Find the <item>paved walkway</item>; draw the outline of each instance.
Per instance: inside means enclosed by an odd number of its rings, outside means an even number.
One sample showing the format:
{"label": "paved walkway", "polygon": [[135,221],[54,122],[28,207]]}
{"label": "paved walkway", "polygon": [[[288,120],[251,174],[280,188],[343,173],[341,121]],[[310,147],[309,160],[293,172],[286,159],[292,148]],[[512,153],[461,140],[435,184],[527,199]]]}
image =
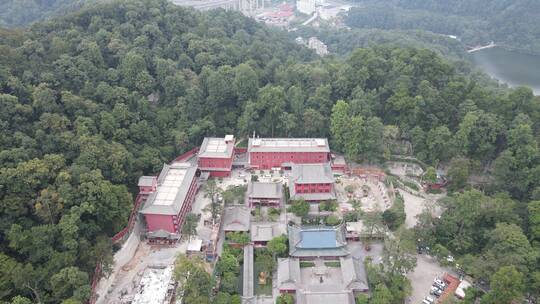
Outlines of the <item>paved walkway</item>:
{"label": "paved walkway", "polygon": [[250,244],[244,247],[243,275],[243,299],[250,299],[254,297],[254,255],[253,257],[254,252],[253,245]]}

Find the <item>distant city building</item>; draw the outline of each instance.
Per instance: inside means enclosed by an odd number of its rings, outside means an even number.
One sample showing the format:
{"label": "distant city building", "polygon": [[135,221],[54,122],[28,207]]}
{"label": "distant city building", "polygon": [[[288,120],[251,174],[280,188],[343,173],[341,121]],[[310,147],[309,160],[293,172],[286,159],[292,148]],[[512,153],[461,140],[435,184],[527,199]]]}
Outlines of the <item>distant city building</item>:
{"label": "distant city building", "polygon": [[325,44],[316,37],[310,37],[308,41],[308,47],[311,49],[315,50],[316,53],[321,56],[325,56],[325,55],[329,54],[326,44]]}
{"label": "distant city building", "polygon": [[257,19],[262,21],[269,25],[280,26],[287,26],[294,17],[294,8],[290,5],[286,3],[282,3],[279,7],[279,10],[275,11],[265,12],[257,16]]}
{"label": "distant city building", "polygon": [[230,176],[234,157],[234,148],[235,140],[233,135],[227,135],[223,138],[205,137],[198,153],[198,161],[199,169],[204,172],[209,172],[210,176],[219,177],[225,177]]}
{"label": "distant city building", "polygon": [[313,14],[316,10],[316,6],[322,1],[314,0],[298,0],[296,3],[296,9],[301,13],[309,15]]}
{"label": "distant city building", "polygon": [[315,202],[327,200],[332,200],[337,199],[334,190],[334,183],[335,181],[331,167],[329,163],[321,163],[317,164],[293,164],[289,183],[290,199],[293,200],[303,199],[310,202]]}
{"label": "distant city building", "polygon": [[283,185],[278,182],[250,182],[247,191],[248,203],[250,207],[259,206],[269,206],[273,207],[278,208],[280,207],[283,199]]}
{"label": "distant city building", "polygon": [[327,138],[250,138],[248,142],[248,149],[249,165],[253,168],[257,169],[290,168],[294,163],[298,164],[307,163],[325,163],[330,161],[330,150]]}
{"label": "distant city building", "polygon": [[172,240],[179,239],[180,235],[180,231],[186,215],[191,209],[192,205],[197,189],[197,183],[196,179],[197,167],[187,163],[174,163],[170,165],[165,164],[157,180],[157,184],[156,191],[150,194],[140,213],[144,215],[148,238],[153,239],[163,239]]}

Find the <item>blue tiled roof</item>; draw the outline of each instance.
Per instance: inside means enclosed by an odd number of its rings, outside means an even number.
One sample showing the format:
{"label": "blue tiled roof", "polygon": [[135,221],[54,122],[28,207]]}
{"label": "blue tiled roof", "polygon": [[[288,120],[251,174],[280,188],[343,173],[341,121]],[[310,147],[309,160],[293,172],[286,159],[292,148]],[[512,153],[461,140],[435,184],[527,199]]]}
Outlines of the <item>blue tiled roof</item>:
{"label": "blue tiled roof", "polygon": [[288,229],[290,257],[318,257],[329,256],[333,257],[346,256],[349,254],[345,237],[345,232],[344,225],[333,227],[301,227],[294,225],[289,225]]}
{"label": "blue tiled roof", "polygon": [[316,249],[335,248],[337,247],[336,234],[335,230],[308,230],[300,232],[301,236],[301,240],[297,247],[307,249]]}

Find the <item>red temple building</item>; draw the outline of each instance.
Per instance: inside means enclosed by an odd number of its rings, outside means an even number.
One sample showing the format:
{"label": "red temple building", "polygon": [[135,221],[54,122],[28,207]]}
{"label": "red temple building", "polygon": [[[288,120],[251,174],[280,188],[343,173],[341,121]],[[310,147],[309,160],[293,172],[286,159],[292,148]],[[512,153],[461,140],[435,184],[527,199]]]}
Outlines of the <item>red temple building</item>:
{"label": "red temple building", "polygon": [[327,138],[250,138],[248,144],[248,161],[251,168],[266,170],[274,168],[289,168],[294,164],[319,163],[325,163],[330,161],[330,150]]}
{"label": "red temple building", "polygon": [[283,185],[278,182],[250,182],[248,185],[247,194],[249,207],[262,206],[268,206],[276,208],[280,208],[283,200]]}
{"label": "red temple building", "polygon": [[153,176],[141,176],[139,179],[138,183],[139,191],[140,194],[147,195],[151,193],[156,191],[157,187],[157,177]]}
{"label": "red temple building", "polygon": [[204,172],[209,172],[210,176],[219,177],[225,177],[230,176],[234,157],[234,148],[235,140],[233,135],[227,135],[223,138],[208,137],[204,139],[198,154],[198,165],[200,170]]}
{"label": "red temple building", "polygon": [[144,215],[147,231],[147,238],[152,239],[178,240],[180,236],[180,231],[186,215],[191,209],[197,189],[197,167],[187,163],[174,163],[170,165],[165,164],[157,180],[157,189],[149,195],[147,200],[140,213]]}
{"label": "red temple building", "polygon": [[323,163],[319,164],[293,164],[292,167],[291,177],[289,179],[289,183],[290,199],[293,200],[303,199],[310,202],[315,202],[327,200],[332,200],[337,199],[334,190],[334,179],[332,170],[329,163]]}

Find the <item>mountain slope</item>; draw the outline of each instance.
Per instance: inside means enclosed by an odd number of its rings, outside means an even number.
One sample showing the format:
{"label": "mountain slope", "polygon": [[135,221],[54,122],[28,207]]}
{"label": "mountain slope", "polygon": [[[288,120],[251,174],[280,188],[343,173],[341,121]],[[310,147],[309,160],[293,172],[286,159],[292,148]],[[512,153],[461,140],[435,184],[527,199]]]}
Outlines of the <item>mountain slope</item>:
{"label": "mountain slope", "polygon": [[400,29],[420,29],[446,35],[456,35],[467,45],[488,44],[491,40],[507,47],[537,54],[540,46],[540,26],[537,22],[540,18],[540,2],[533,0],[519,0],[515,1],[505,0],[455,0],[451,1],[441,0],[420,1],[416,0],[395,0],[386,2],[364,1],[362,8],[352,9],[346,21],[351,26],[363,28]]}
{"label": "mountain slope", "polygon": [[98,0],[6,0],[0,2],[0,26],[9,27],[18,27],[25,26],[39,20],[43,20],[50,17],[62,15],[79,9],[85,4],[97,1]]}

